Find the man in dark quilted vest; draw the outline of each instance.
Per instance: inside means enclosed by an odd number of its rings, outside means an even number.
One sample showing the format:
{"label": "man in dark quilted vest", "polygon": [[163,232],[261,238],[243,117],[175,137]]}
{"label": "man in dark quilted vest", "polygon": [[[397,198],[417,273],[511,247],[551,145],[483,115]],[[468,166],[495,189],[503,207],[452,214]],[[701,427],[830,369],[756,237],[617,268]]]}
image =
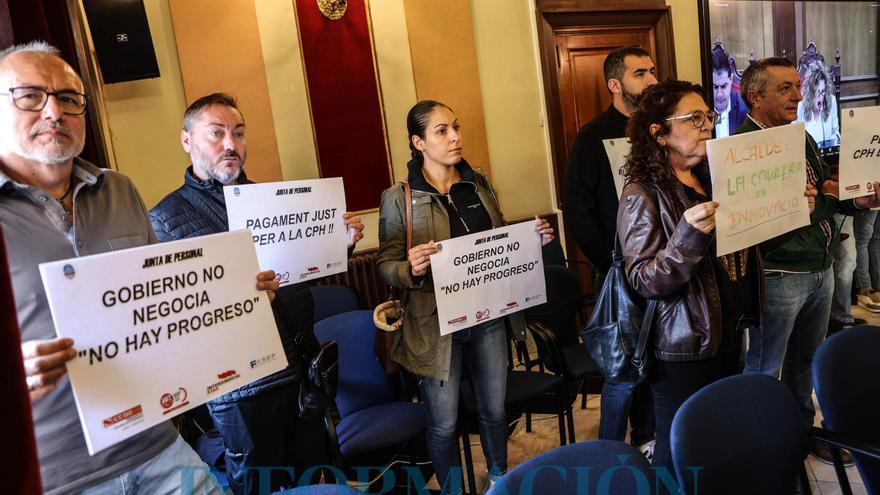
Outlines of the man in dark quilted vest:
{"label": "man in dark quilted vest", "polygon": [[[272,306],[289,363],[287,368],[207,403],[209,412],[224,441],[227,480],[235,495],[265,493],[292,486],[301,472],[311,466],[328,463],[329,453],[321,419],[305,419],[298,417],[298,391],[308,362],[319,347],[312,330],[314,314],[311,294],[305,285],[293,285],[280,290]],[[223,191],[225,185],[250,183],[243,170],[247,155],[244,119],[233,96],[221,93],[214,93],[198,99],[189,106],[184,115],[181,143],[193,163],[185,170],[183,186],[167,196],[148,213],[158,239],[163,242],[228,231],[228,220]],[[358,216],[346,212],[343,217],[348,230],[349,252],[363,236],[363,226]],[[269,474],[271,487],[261,486],[261,469]]]}

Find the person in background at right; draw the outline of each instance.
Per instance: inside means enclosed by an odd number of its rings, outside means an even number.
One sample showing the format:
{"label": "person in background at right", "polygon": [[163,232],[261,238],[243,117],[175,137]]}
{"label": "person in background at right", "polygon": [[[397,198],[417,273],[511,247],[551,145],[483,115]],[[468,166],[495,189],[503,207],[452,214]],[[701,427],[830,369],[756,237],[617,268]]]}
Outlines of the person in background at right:
{"label": "person in background at right", "polygon": [[830,73],[824,65],[818,62],[814,62],[808,65],[802,84],[803,90],[803,100],[798,103],[797,110],[797,121],[805,124],[806,130],[816,142],[819,148],[823,148],[840,145],[840,131],[836,100],[833,93],[834,84]]}
{"label": "person in background at right", "polygon": [[[837,226],[833,220],[834,213],[852,214],[880,205],[880,190],[870,196],[839,202],[839,183],[831,178],[830,168],[820,156],[815,140],[806,132],[805,150],[807,181],[817,192],[814,210],[810,216],[811,224],[761,243],[765,284],[762,326],[750,330],[745,372],[761,373],[780,378],[789,388],[797,399],[805,430],[813,426],[815,413],[812,397],[812,358],[827,333],[834,283],[831,267],[833,249],[839,241]],[[800,76],[790,60],[779,56],[755,61],[744,71],[741,82],[741,92],[750,110],[747,121],[735,131],[741,134],[790,124],[797,119],[798,104],[802,101]],[[814,441],[810,450],[818,459],[831,463],[830,447]]]}

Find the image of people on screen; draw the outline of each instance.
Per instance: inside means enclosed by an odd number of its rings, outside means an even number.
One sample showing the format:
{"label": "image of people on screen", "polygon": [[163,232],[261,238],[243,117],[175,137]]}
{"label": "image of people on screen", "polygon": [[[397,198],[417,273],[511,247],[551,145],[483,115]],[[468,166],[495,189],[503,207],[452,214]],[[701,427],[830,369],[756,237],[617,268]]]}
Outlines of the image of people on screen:
{"label": "image of people on screen", "polygon": [[814,139],[821,149],[840,145],[840,133],[837,103],[834,94],[834,83],[830,72],[821,62],[813,62],[807,68],[804,74],[802,85],[803,100],[798,104],[798,122],[803,122],[807,131]]}
{"label": "image of people on screen", "polygon": [[716,137],[725,137],[733,134],[737,127],[741,125],[747,116],[748,109],[737,91],[733,91],[733,73],[727,53],[717,46],[712,52],[713,65],[712,66],[714,110],[719,116],[718,122],[715,126]]}

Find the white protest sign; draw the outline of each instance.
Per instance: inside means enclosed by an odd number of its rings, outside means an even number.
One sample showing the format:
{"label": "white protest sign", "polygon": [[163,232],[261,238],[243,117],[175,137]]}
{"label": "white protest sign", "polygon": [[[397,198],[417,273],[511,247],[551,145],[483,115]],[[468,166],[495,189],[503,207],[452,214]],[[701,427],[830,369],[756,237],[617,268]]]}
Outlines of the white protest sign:
{"label": "white protest sign", "polygon": [[616,139],[607,139],[602,141],[610,164],[611,172],[616,188],[618,198],[621,196],[625,181],[625,179],[621,172],[622,167],[625,165],[627,156],[630,154],[631,144],[627,138],[623,137]]}
{"label": "white protest sign", "polygon": [[540,237],[535,231],[533,222],[525,222],[503,227],[439,242],[440,251],[430,257],[441,336],[546,302],[546,293]]}
{"label": "white protest sign", "polygon": [[708,156],[712,179],[713,199],[720,204],[716,212],[716,239],[718,256],[744,249],[810,223],[808,202],[804,194],[806,183],[805,139],[804,124],[798,123],[707,141]]}
{"label": "white protest sign", "polygon": [[342,216],[345,211],[345,198],[342,178],[323,179],[224,186],[224,192],[230,230],[248,229],[252,232],[258,260],[262,269],[275,271],[277,280],[283,285],[347,271],[347,233]]}
{"label": "white protest sign", "polygon": [[845,200],[869,195],[874,193],[873,182],[880,180],[880,106],[846,109],[842,111],[841,120],[841,141],[839,171],[840,200]]}
{"label": "white protest sign", "polygon": [[185,411],[288,366],[266,293],[256,290],[256,276],[259,270],[250,234],[243,230],[42,264],[40,270],[58,335],[73,338],[77,356],[66,364],[90,455]]}

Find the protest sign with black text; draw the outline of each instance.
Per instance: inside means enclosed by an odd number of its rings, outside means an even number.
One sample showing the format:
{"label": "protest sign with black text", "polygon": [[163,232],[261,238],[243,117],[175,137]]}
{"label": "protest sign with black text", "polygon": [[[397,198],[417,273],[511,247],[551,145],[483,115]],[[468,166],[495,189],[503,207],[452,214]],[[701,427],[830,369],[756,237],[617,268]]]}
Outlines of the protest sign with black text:
{"label": "protest sign with black text", "polygon": [[874,182],[880,181],[880,106],[860,108],[844,109],[841,113],[841,143],[839,169],[839,192],[841,200],[845,200],[874,194]]}
{"label": "protest sign with black text", "polygon": [[345,198],[342,178],[323,179],[224,186],[224,191],[230,230],[247,229],[251,230],[260,266],[263,270],[275,270],[278,281],[283,285],[326,276],[347,270],[347,233],[342,216],[345,211]]}
{"label": "protest sign with black text", "polygon": [[40,269],[58,336],[73,338],[77,355],[67,366],[89,452],[95,453],[174,416],[288,366],[266,293],[256,290],[256,276],[259,270],[250,233],[238,231],[41,264]]}
{"label": "protest sign with black text", "polygon": [[525,222],[443,241],[438,244],[439,251],[430,257],[441,335],[445,335],[546,302],[546,292],[540,236],[535,232],[534,222]]}

